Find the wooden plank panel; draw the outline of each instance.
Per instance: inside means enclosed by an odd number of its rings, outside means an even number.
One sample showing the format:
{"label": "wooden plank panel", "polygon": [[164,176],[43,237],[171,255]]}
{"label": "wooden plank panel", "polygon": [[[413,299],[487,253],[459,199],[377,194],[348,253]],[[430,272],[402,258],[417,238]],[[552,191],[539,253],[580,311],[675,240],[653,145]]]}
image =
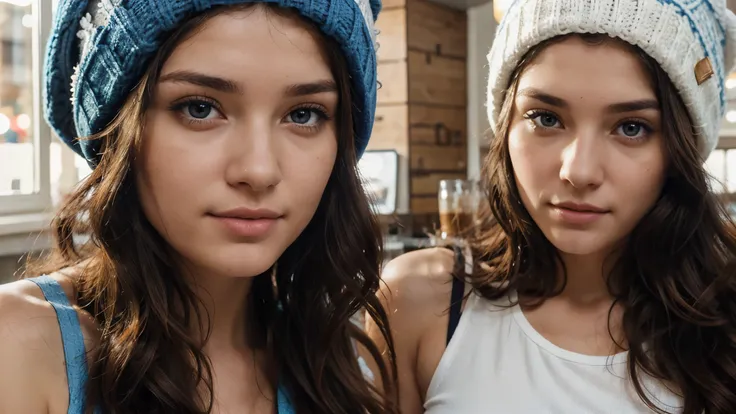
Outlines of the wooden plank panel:
{"label": "wooden plank panel", "polygon": [[377,100],[378,104],[395,104],[406,103],[408,100],[408,89],[407,66],[406,61],[399,61],[395,62],[386,62],[378,64],[378,81],[382,84],[378,90],[377,95]]}
{"label": "wooden plank panel", "polygon": [[463,58],[467,57],[467,16],[465,11],[457,10],[424,0],[418,0],[409,2],[408,9],[408,48],[442,55]]}
{"label": "wooden plank panel", "polygon": [[408,108],[405,104],[397,106],[378,106],[376,112],[376,118],[372,134],[367,149],[372,150],[394,149],[401,155],[408,156]]}
{"label": "wooden plank panel", "polygon": [[[406,5],[406,0],[383,0],[382,3],[382,9],[384,10],[396,7],[405,7]],[[381,19],[383,15],[379,13],[379,17],[378,20],[380,20]]]}
{"label": "wooden plank panel", "polygon": [[722,135],[719,139],[717,146],[717,149],[736,149],[736,137],[732,136],[724,136]]}
{"label": "wooden plank panel", "polygon": [[413,214],[419,214],[434,213],[438,212],[439,208],[437,197],[411,197],[410,204],[410,209]]}
{"label": "wooden plank panel", "polygon": [[458,107],[467,107],[466,61],[434,56],[426,53],[409,50],[408,55],[409,93],[409,100],[412,104],[418,103],[453,106]]}
{"label": "wooden plank panel", "polygon": [[411,196],[424,195],[428,196],[432,195],[435,196],[438,194],[439,186],[439,181],[447,179],[466,179],[467,175],[464,173],[434,173],[432,174],[415,176],[411,178]]}
{"label": "wooden plank panel", "polygon": [[410,149],[410,170],[418,172],[433,172],[440,171],[465,172],[467,164],[467,151],[465,147],[433,146],[412,145]]}
{"label": "wooden plank panel", "polygon": [[394,8],[381,13],[376,25],[377,28],[380,32],[377,38],[380,45],[377,54],[379,62],[387,60],[397,60],[406,59],[407,51],[407,43],[406,8]]}
{"label": "wooden plank panel", "polygon": [[425,105],[417,104],[411,106],[409,112],[410,142],[420,144],[437,144],[439,133],[439,139],[443,144],[464,145],[467,141],[467,109],[431,107]]}

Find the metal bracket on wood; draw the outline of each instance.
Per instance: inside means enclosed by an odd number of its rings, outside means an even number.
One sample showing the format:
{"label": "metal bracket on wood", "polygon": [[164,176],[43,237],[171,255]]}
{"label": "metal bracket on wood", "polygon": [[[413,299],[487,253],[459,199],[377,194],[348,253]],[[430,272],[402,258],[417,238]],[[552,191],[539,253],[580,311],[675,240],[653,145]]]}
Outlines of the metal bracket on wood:
{"label": "metal bracket on wood", "polygon": [[410,128],[432,128],[434,131],[435,145],[442,146],[458,146],[463,144],[462,131],[449,129],[443,122],[438,122],[434,124],[422,123],[415,123],[410,125]]}
{"label": "metal bracket on wood", "polygon": [[[450,135],[451,137],[451,131],[443,123],[439,122],[434,125],[435,133],[435,141],[436,145],[441,146],[446,146],[451,144]],[[443,139],[443,132],[447,132],[444,135]]]}
{"label": "metal bracket on wood", "polygon": [[411,169],[410,175],[415,176],[425,176],[429,175],[425,167],[424,158],[425,157],[419,156],[416,160],[416,167]]}

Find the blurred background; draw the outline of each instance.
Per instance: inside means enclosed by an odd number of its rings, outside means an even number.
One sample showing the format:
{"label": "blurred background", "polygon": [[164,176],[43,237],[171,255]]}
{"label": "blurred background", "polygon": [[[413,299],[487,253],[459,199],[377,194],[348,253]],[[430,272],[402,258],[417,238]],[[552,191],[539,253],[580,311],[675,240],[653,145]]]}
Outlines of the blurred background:
{"label": "blurred background", "polygon": [[[488,127],[485,108],[486,56],[493,41],[496,26],[511,0],[383,0],[383,11],[379,18],[379,91],[376,123],[368,150],[360,165],[367,191],[371,194],[385,234],[387,259],[406,251],[450,241],[459,234],[461,228],[474,220],[479,199],[477,184],[481,161],[489,146],[484,134]],[[40,252],[49,246],[48,224],[59,202],[89,171],[85,161],[59,143],[42,120],[41,70],[46,40],[58,0],[0,0],[0,282],[11,280],[28,252]],[[729,108],[724,120],[719,149],[711,155],[706,164],[714,178],[713,188],[736,207],[736,73],[727,81]],[[728,0],[729,7],[736,11],[736,0]]]}

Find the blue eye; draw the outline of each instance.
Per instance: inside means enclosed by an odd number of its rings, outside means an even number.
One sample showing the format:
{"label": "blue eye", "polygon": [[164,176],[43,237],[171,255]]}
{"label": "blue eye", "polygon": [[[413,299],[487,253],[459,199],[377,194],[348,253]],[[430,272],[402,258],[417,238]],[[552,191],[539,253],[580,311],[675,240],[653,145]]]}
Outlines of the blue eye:
{"label": "blue eye", "polygon": [[283,122],[289,123],[299,128],[305,128],[311,130],[319,129],[324,122],[330,119],[330,117],[322,106],[318,106],[315,104],[311,105],[305,106],[291,110],[284,118]]}
{"label": "blue eye", "polygon": [[538,125],[547,128],[553,128],[557,126],[559,122],[556,116],[549,114],[541,114],[536,117],[532,120]]}
{"label": "blue eye", "polygon": [[293,111],[289,113],[288,117],[290,121],[296,124],[303,125],[312,125],[320,121],[320,115],[315,110],[302,108]]}
{"label": "blue eye", "polygon": [[558,128],[562,127],[561,121],[559,119],[555,114],[546,111],[534,110],[524,115],[524,117],[531,122],[534,128],[540,127],[547,129]]}
{"label": "blue eye", "polygon": [[649,132],[646,126],[638,122],[625,122],[618,127],[617,130],[620,134],[628,138],[639,138],[641,134],[645,134]]}
{"label": "blue eye", "polygon": [[187,105],[187,109],[188,115],[193,118],[200,119],[205,119],[214,111],[212,105],[204,102],[192,102]]}
{"label": "blue eye", "polygon": [[172,104],[169,109],[182,119],[190,123],[203,123],[215,121],[216,119],[224,117],[218,108],[216,101],[203,97],[188,97]]}

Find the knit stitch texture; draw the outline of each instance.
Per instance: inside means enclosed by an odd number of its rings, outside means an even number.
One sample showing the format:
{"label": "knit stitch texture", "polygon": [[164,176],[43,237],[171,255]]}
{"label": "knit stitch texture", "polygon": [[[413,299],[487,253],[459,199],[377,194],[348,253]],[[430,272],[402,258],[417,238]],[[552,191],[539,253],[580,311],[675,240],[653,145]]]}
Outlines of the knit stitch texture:
{"label": "knit stitch texture", "polygon": [[304,17],[312,21],[328,36],[333,38],[339,43],[348,63],[354,96],[352,104],[355,128],[355,144],[358,157],[363,153],[372,131],[376,102],[377,77],[376,48],[374,22],[381,8],[381,0],[97,0],[99,9],[94,15],[86,13],[96,5],[89,5],[87,0],[60,0],[47,49],[45,96],[45,117],[59,137],[93,166],[99,161],[99,141],[76,138],[87,137],[100,131],[113,119],[123,102],[145,72],[147,62],[155,54],[166,34],[188,17],[214,6],[256,2],[271,3],[295,9]]}
{"label": "knit stitch texture", "polygon": [[[721,121],[726,111],[725,79],[734,66],[736,54],[736,16],[726,8],[726,0],[514,0],[500,25],[488,56],[489,72],[487,95],[488,118],[494,131],[511,75],[521,59],[532,47],[548,39],[572,33],[600,33],[619,38],[640,48],[658,62],[680,93],[696,128],[701,155],[706,158],[717,145]],[[709,59],[715,75],[699,85],[693,69],[704,57]]]}

